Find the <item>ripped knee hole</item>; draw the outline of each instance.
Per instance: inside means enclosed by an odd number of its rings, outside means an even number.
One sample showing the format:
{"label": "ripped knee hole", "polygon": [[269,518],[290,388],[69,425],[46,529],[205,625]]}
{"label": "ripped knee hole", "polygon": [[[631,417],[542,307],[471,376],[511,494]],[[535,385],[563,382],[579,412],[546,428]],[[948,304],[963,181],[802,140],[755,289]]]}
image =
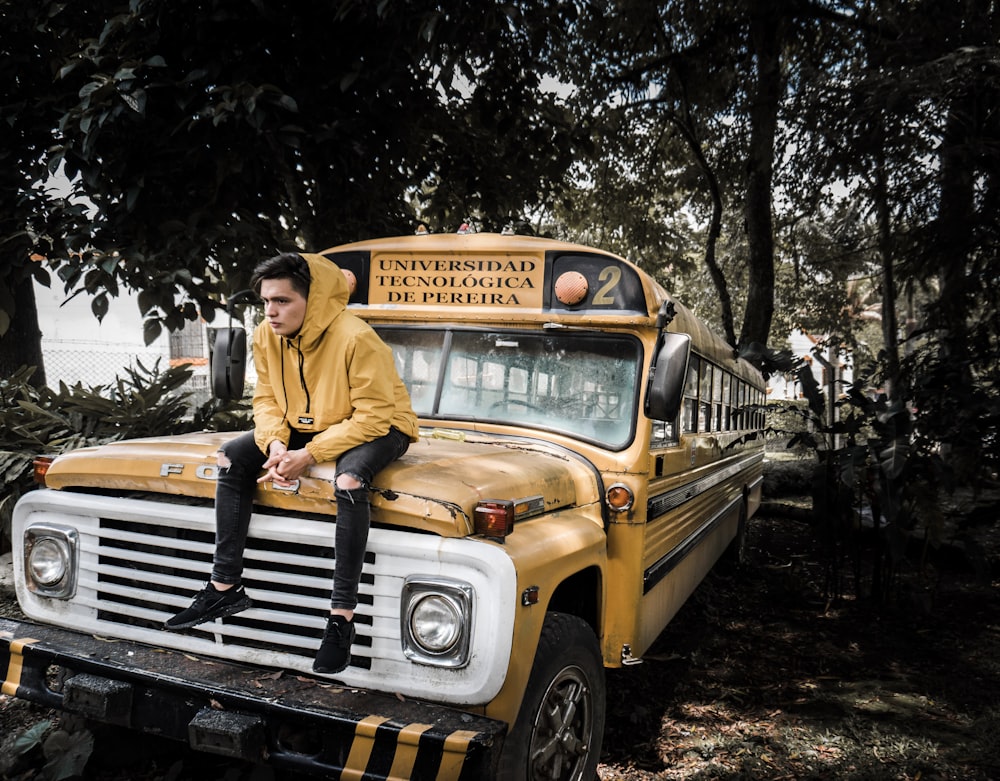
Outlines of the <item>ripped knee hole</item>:
{"label": "ripped knee hole", "polygon": [[336,488],[343,490],[355,490],[363,487],[363,483],[355,476],[347,473],[343,473],[338,475],[335,482]]}

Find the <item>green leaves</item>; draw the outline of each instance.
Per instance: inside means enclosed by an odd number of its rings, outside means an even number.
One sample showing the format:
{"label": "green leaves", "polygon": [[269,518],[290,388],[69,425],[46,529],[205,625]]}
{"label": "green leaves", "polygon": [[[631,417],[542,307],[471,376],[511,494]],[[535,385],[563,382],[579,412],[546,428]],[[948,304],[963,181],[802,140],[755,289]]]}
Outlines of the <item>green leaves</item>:
{"label": "green leaves", "polygon": [[36,747],[40,746],[46,733],[51,729],[52,725],[51,720],[44,720],[35,724],[16,738],[11,746],[11,750],[15,756],[20,756],[27,753]]}
{"label": "green leaves", "polygon": [[58,781],[81,776],[93,751],[94,745],[94,736],[83,724],[81,719],[79,728],[74,729],[60,728],[53,729],[53,721],[45,720],[37,723],[16,737],[11,745],[12,761],[3,763],[4,772],[16,767],[16,759],[40,748],[46,760],[41,773],[41,778],[45,781]]}
{"label": "green leaves", "polygon": [[[437,230],[455,228],[471,215],[493,230],[552,200],[572,162],[575,118],[538,87],[542,62],[524,54],[525,30],[535,23],[517,3],[492,4],[461,0],[401,4],[352,1],[329,5],[268,0],[235,8],[222,0],[43,2],[11,12],[0,35],[12,57],[0,64],[2,120],[17,123],[20,134],[4,147],[3,192],[32,194],[20,210],[0,211],[4,237],[31,223],[17,244],[3,250],[20,270],[33,250],[43,254],[70,294],[88,295],[95,317],[104,317],[121,291],[139,292],[147,343],[191,318],[177,308],[192,303],[207,317],[225,292],[245,288],[256,261],[290,248],[317,248],[365,236],[411,232],[419,216]],[[70,192],[58,205],[32,187],[53,174],[65,175]],[[14,309],[0,306],[0,330]],[[550,12],[537,9],[543,29]]]}
{"label": "green leaves", "polygon": [[205,428],[244,429],[248,424],[248,411],[244,404],[223,405],[213,400],[194,410],[190,395],[182,387],[192,374],[188,366],[178,366],[161,369],[158,360],[151,368],[138,361],[113,383],[88,387],[61,383],[58,391],[47,388],[37,389],[30,384],[32,369],[22,368],[0,383],[0,532],[8,533],[13,506],[19,496],[32,487],[31,472],[33,459],[41,454],[52,455],[71,449],[113,440],[182,433]]}
{"label": "green leaves", "polygon": [[95,738],[89,729],[82,728],[71,733],[63,729],[56,730],[46,738],[43,748],[47,761],[43,768],[43,775],[46,781],[62,781],[81,775],[93,751]]}
{"label": "green leaves", "polygon": [[897,438],[889,442],[887,446],[878,452],[878,461],[880,469],[888,480],[895,480],[902,475],[912,451],[911,447],[907,441]]}

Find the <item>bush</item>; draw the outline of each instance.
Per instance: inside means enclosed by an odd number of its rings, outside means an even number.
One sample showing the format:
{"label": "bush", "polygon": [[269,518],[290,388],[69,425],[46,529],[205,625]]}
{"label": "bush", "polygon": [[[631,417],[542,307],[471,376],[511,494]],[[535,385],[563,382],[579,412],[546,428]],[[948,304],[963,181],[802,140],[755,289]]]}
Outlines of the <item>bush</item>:
{"label": "bush", "polygon": [[71,386],[61,383],[58,390],[34,387],[29,383],[35,369],[25,366],[11,377],[0,382],[0,552],[10,549],[12,510],[20,496],[33,487],[32,464],[38,455],[55,455],[73,449],[123,439],[182,433],[203,429],[230,430],[249,427],[249,407],[243,402],[225,404],[214,399],[192,410],[191,394],[180,390],[192,373],[188,366],[171,367],[161,371],[158,360],[150,369],[137,361],[136,367],[130,368],[112,384],[86,387],[79,383]]}

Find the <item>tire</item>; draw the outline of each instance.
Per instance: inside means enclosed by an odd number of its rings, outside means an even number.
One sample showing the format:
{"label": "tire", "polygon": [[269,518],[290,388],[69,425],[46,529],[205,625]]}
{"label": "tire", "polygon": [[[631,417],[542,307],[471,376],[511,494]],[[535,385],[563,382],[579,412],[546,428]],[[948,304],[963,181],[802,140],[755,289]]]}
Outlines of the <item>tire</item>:
{"label": "tire", "polygon": [[517,719],[505,740],[500,762],[498,777],[502,781],[594,781],[599,760],[605,720],[605,681],[603,663],[597,639],[589,624],[576,616],[560,613],[548,613],[545,618],[533,666]]}

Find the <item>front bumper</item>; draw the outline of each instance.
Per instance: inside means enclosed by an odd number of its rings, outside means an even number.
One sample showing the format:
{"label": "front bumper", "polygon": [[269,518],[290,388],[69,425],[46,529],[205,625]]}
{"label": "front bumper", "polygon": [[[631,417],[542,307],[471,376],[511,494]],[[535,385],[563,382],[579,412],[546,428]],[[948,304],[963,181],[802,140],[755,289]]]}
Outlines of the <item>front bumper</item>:
{"label": "front bumper", "polygon": [[2,693],[99,720],[188,742],[193,748],[307,773],[373,779],[488,779],[494,776],[506,728],[505,723],[453,709],[357,689],[350,689],[305,676],[245,666],[121,640],[111,640],[52,627],[0,618],[0,668]]}

